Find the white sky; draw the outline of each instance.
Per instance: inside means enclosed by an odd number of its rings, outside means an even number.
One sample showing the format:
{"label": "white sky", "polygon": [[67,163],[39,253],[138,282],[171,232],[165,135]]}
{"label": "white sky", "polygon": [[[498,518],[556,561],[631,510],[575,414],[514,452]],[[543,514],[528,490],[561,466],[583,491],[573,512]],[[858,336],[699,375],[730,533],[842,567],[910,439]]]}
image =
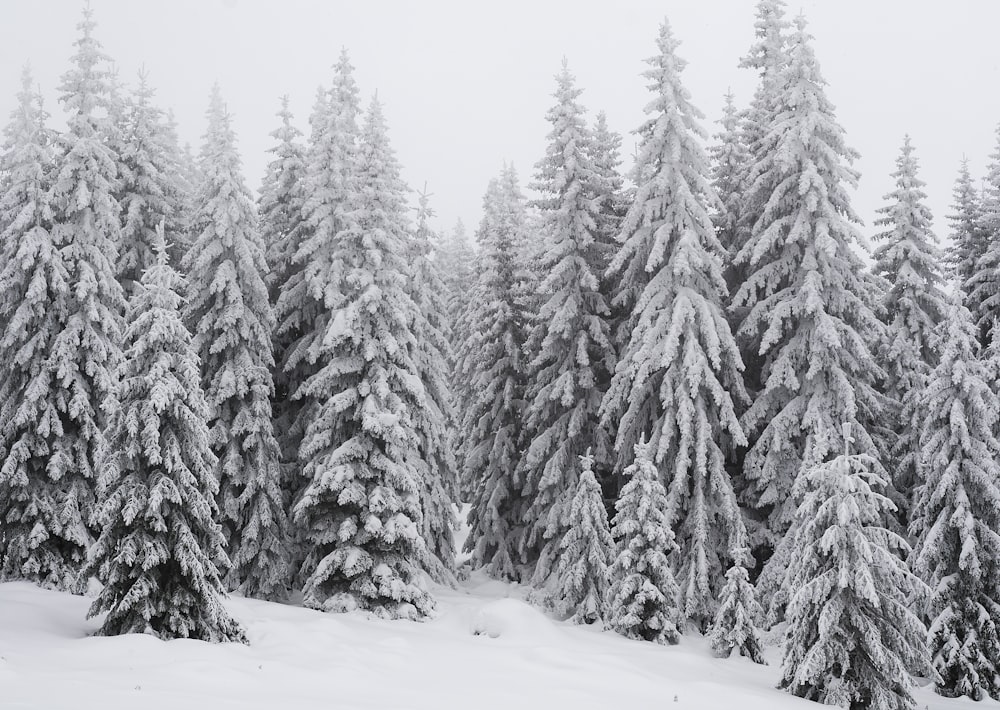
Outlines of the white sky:
{"label": "white sky", "polygon": [[[341,47],[348,48],[366,99],[377,90],[389,121],[391,138],[412,188],[427,184],[443,228],[461,216],[470,230],[478,224],[481,195],[505,159],[515,164],[525,185],[544,150],[554,78],[564,54],[584,91],[581,100],[591,111],[606,110],[611,126],[623,134],[629,154],[649,96],[641,76],[663,17],[668,16],[689,65],[682,78],[714,134],[724,92],[731,86],[741,107],[749,101],[757,77],[736,65],[753,40],[753,0],[596,1],[592,0],[434,0],[410,1],[92,0],[99,39],[129,84],[144,65],[161,106],[174,108],[183,140],[199,146],[210,87],[217,80],[235,120],[248,183],[256,191],[263,173],[280,94],[289,93],[298,126],[304,132],[317,85],[327,85]],[[829,91],[850,144],[861,152],[862,180],[854,203],[869,233],[905,132],[913,137],[939,235],[945,236],[953,182],[962,154],[968,155],[976,178],[982,175],[1000,117],[999,46],[1000,3],[984,0],[804,0],[789,3],[789,13],[805,12]],[[58,77],[66,70],[82,6],[81,0],[0,0],[0,119],[5,121],[14,105],[21,65],[30,60],[57,126],[63,112],[55,100]]]}

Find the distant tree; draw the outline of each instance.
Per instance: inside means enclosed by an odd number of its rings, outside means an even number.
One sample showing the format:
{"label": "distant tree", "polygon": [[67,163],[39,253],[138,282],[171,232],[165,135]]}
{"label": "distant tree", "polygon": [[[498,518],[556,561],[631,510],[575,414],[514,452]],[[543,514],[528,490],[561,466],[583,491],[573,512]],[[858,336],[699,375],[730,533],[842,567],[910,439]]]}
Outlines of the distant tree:
{"label": "distant tree", "polygon": [[951,224],[950,246],[947,256],[952,271],[963,294],[964,304],[971,312],[973,304],[968,300],[969,292],[969,281],[977,270],[976,265],[988,246],[982,222],[982,203],[981,194],[976,188],[969,171],[968,159],[963,157],[953,191],[952,215],[947,216]]}
{"label": "distant tree", "polygon": [[230,118],[217,87],[213,89],[208,113],[208,126],[201,154],[202,185],[197,195],[195,225],[199,233],[183,261],[188,275],[188,293],[184,316],[194,336],[193,345],[199,354],[203,371],[203,385],[210,408],[210,445],[219,462],[217,468],[219,516],[234,565],[230,584],[242,587],[247,595],[281,599],[288,583],[288,539],[286,510],[280,488],[279,452],[272,424],[271,397],[273,390],[271,336],[274,322],[263,277],[266,268],[252,197],[243,180]]}
{"label": "distant tree", "polygon": [[995,151],[991,154],[980,204],[979,224],[981,249],[973,247],[978,254],[972,275],[965,282],[964,289],[968,296],[969,309],[979,332],[979,340],[982,347],[988,346],[992,339],[992,326],[1000,316],[1000,124],[997,128],[997,145]]}
{"label": "distant tree", "polygon": [[215,458],[209,446],[208,406],[201,389],[198,357],[179,314],[181,280],[169,265],[161,226],[151,245],[158,258],[135,286],[130,308],[125,353],[117,395],[121,405],[110,421],[108,456],[101,462],[100,504],[95,517],[102,531],[91,552],[82,576],[96,575],[104,586],[90,608],[89,617],[107,611],[100,634],[150,633],[164,639],[179,638],[247,642],[242,630],[221,604],[225,593],[219,574],[228,566],[222,530],[214,520],[216,487]]}
{"label": "distant tree", "polygon": [[628,480],[615,503],[616,514],[612,522],[612,535],[618,546],[617,554],[609,571],[612,582],[607,599],[608,627],[627,637],[659,643],[676,644],[679,640],[678,624],[681,616],[678,607],[679,591],[667,557],[678,552],[673,533],[666,518],[667,496],[654,463],[652,446],[641,440],[635,447],[635,461],[623,472]]}
{"label": "distant tree", "polygon": [[920,400],[923,417],[921,462],[922,483],[918,489],[911,530],[916,539],[911,565],[932,590],[929,607],[929,644],[937,677],[936,692],[947,697],[1000,698],[1000,546],[1000,443],[995,435],[1000,404],[987,382],[987,373],[979,358],[975,326],[967,309],[955,303],[936,329],[942,353]]}
{"label": "distant tree", "polygon": [[[722,117],[719,122],[721,129],[715,136],[716,143],[710,148],[712,184],[719,198],[720,204],[716,206],[713,219],[719,241],[726,253],[726,266],[742,245],[739,229],[742,222],[743,198],[747,188],[748,166],[750,155],[741,127],[742,114],[736,108],[732,91],[726,93]],[[738,287],[739,283],[730,283],[734,287]]]}

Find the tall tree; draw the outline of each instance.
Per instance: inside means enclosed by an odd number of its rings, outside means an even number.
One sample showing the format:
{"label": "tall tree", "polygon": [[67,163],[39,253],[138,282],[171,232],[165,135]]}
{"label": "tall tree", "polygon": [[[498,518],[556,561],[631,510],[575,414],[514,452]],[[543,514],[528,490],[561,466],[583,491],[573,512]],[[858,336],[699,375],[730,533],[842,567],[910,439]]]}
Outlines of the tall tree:
{"label": "tall tree", "polygon": [[356,172],[357,201],[344,231],[339,232],[327,259],[338,267],[339,281],[331,287],[333,314],[313,351],[322,367],[304,385],[305,393],[320,403],[316,417],[310,421],[301,450],[309,483],[295,508],[295,521],[304,529],[309,551],[304,597],[307,606],[336,612],[358,607],[383,616],[420,618],[433,608],[433,601],[421,582],[419,568],[425,548],[420,532],[420,440],[413,414],[425,406],[426,394],[413,356],[416,307],[408,292],[406,255],[410,229],[406,214],[405,193],[380,106],[375,100],[366,117]]}
{"label": "tall tree", "polygon": [[748,274],[734,297],[734,307],[743,310],[738,334],[748,352],[759,354],[761,388],[740,423],[755,439],[746,455],[743,470],[749,503],[763,523],[755,527],[755,544],[763,553],[774,552],[758,585],[773,608],[780,608],[784,596],[779,594],[793,536],[786,536],[796,509],[792,489],[797,476],[843,448],[841,424],[850,423],[860,453],[875,454],[874,443],[864,424],[875,420],[883,406],[875,385],[882,375],[869,347],[882,327],[871,307],[875,297],[856,248],[863,244],[847,188],[856,184],[858,174],[849,166],[857,154],[845,144],[843,130],[835,120],[802,17],[789,40],[789,62],[781,73],[782,104],[762,143],[768,150],[754,150],[756,178],[751,191],[769,206],[754,224],[748,241],[737,254],[734,263]]}
{"label": "tall tree", "polygon": [[[725,463],[725,449],[747,444],[732,401],[745,398],[741,372],[743,366],[723,308],[727,292],[722,273],[723,249],[716,236],[709,209],[718,201],[709,179],[709,164],[698,140],[705,135],[698,122],[701,117],[679,80],[686,62],[676,56],[677,43],[664,21],[658,40],[659,54],[648,61],[652,68],[646,72],[654,98],[647,106],[649,117],[638,131],[641,140],[634,172],[642,178],[622,226],[620,249],[610,264],[609,273],[622,275],[623,292],[636,292],[632,334],[624,349],[601,411],[606,421],[617,421],[616,449],[622,457],[644,436],[651,436],[651,453],[667,487],[666,522],[675,530],[680,551],[676,565],[682,593],[682,616],[703,627],[713,620],[718,586],[727,568],[728,550],[745,545],[746,532]],[[634,277],[646,282],[638,288],[627,282]]]}
{"label": "tall tree", "polygon": [[279,452],[272,425],[271,397],[273,390],[271,336],[274,322],[263,277],[266,267],[252,197],[243,180],[231,119],[215,86],[207,113],[208,125],[201,154],[202,184],[197,197],[195,223],[198,234],[184,260],[188,278],[188,296],[184,316],[194,336],[194,346],[202,362],[204,390],[210,406],[210,445],[218,460],[217,470],[219,515],[234,564],[231,584],[244,586],[245,593],[271,598],[282,597],[287,581],[287,520],[279,483]]}
{"label": "tall tree", "polygon": [[893,489],[899,493],[903,504],[907,505],[918,479],[918,463],[920,443],[920,396],[927,376],[937,360],[933,332],[947,311],[941,271],[942,255],[937,247],[931,225],[932,215],[925,203],[924,183],[917,175],[917,163],[908,135],[896,162],[895,189],[884,197],[889,203],[878,210],[880,217],[874,222],[884,230],[875,236],[879,244],[874,253],[873,273],[890,284],[882,299],[882,309],[889,319],[878,349],[879,360],[885,371],[884,391],[890,402],[886,427],[890,432],[889,460],[894,462]]}
{"label": "tall tree", "polygon": [[789,604],[782,679],[778,685],[794,695],[830,705],[888,710],[911,710],[916,707],[910,691],[910,674],[932,675],[927,648],[925,627],[909,607],[913,596],[924,596],[927,590],[908,568],[904,558],[910,551],[905,539],[881,526],[895,505],[878,491],[889,485],[883,467],[870,455],[844,453],[809,470],[797,479],[795,493],[800,502],[795,528],[795,545],[788,574],[793,591]]}
{"label": "tall tree", "polygon": [[604,389],[615,364],[610,336],[610,311],[601,290],[601,276],[610,257],[611,244],[600,230],[600,177],[590,156],[592,136],[586,125],[575,80],[565,61],[556,79],[555,105],[546,114],[552,127],[545,157],[537,163],[535,188],[538,193],[542,250],[536,269],[540,275],[540,308],[530,321],[527,350],[534,355],[527,367],[527,406],[525,417],[524,495],[532,501],[526,513],[527,526],[524,554],[529,564],[535,565],[533,582],[543,585],[553,572],[562,538],[570,528],[568,503],[562,492],[576,489],[579,457],[590,449],[596,469],[603,473],[610,468],[612,443],[606,429],[600,425],[599,410]]}
{"label": "tall tree", "polygon": [[60,392],[49,360],[55,337],[65,319],[70,297],[67,268],[52,235],[53,219],[49,191],[54,169],[55,136],[46,126],[47,115],[33,86],[31,72],[25,67],[17,105],[6,128],[0,171],[4,175],[0,206],[0,355],[6,365],[0,383],[0,530],[0,578],[28,579],[44,586],[69,589],[76,587],[76,574],[89,541],[77,496],[77,482],[50,475],[48,468],[52,443],[63,435],[61,414],[64,394]]}
{"label": "tall tree", "polygon": [[[66,133],[61,134],[57,170],[49,193],[55,222],[51,234],[65,264],[68,298],[58,311],[59,319],[47,364],[52,378],[47,380],[53,403],[44,428],[48,445],[45,472],[57,485],[58,524],[36,538],[48,536],[48,543],[67,573],[78,569],[85,559],[88,537],[84,531],[93,506],[95,469],[103,445],[107,414],[113,412],[116,372],[121,356],[121,336],[125,303],[122,290],[116,278],[115,266],[120,235],[119,206],[115,199],[118,158],[107,145],[110,92],[107,59],[93,35],[95,25],[89,9],[85,9],[71,69],[62,76],[60,100],[69,114]],[[83,583],[70,583],[66,577],[64,586],[78,591]]]}
{"label": "tall tree", "polygon": [[996,148],[990,156],[980,204],[981,208],[978,225],[981,232],[978,241],[982,245],[981,249],[973,247],[978,253],[971,276],[964,283],[964,290],[968,295],[967,301],[979,332],[980,343],[984,348],[991,342],[993,325],[1000,317],[1000,124],[996,128],[997,142]]}
{"label": "tall tree", "polygon": [[219,573],[228,566],[222,530],[215,520],[216,462],[209,445],[208,406],[201,388],[199,361],[180,315],[182,281],[168,264],[162,225],[151,240],[156,262],[147,268],[131,299],[125,351],[117,394],[121,405],[110,420],[108,456],[102,461],[99,484],[102,499],[95,518],[103,531],[90,552],[84,576],[96,575],[104,586],[90,608],[89,617],[106,611],[100,634],[151,633],[163,639],[180,638],[246,642],[245,635],[221,604],[225,593]]}
{"label": "tall tree", "polygon": [[956,303],[935,331],[941,347],[940,359],[920,399],[923,418],[921,455],[923,480],[918,492],[910,531],[916,538],[911,564],[933,591],[929,606],[929,644],[937,674],[936,691],[948,697],[1000,698],[1000,548],[1000,443],[995,435],[1000,403],[988,384],[984,364],[979,360],[976,330],[970,312]]}
{"label": "tall tree", "polygon": [[508,579],[521,580],[523,560],[519,547],[524,535],[524,514],[530,502],[523,494],[524,484],[519,463],[525,401],[525,365],[523,351],[527,318],[522,300],[524,281],[517,255],[525,239],[526,224],[523,197],[508,172],[491,181],[484,199],[484,213],[478,233],[477,280],[462,318],[470,325],[459,353],[459,376],[465,385],[461,431],[464,485],[470,497],[471,507],[468,519],[471,530],[465,544],[475,564],[486,566],[491,574]]}

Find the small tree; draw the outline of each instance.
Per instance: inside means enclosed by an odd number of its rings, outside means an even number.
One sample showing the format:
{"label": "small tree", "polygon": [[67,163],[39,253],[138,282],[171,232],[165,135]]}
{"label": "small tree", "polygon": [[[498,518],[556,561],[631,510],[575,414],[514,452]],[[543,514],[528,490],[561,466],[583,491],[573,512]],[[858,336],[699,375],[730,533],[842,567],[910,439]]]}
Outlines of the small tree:
{"label": "small tree", "polygon": [[747,549],[742,547],[734,555],[734,562],[726,574],[726,583],[721,590],[718,609],[709,634],[710,643],[714,652],[721,657],[729,657],[733,651],[759,664],[765,663],[756,628],[757,621],[761,618],[763,612],[756,598],[755,590],[749,581],[747,566],[752,560]]}
{"label": "small tree", "polygon": [[[928,590],[909,570],[903,558],[910,550],[903,538],[881,526],[882,522],[895,507],[880,491],[888,484],[887,474],[877,460],[865,453],[845,453],[813,467],[799,478],[794,492],[801,501],[793,528],[796,532],[788,575],[791,596],[787,613],[788,625],[780,687],[797,696],[827,704],[876,710],[905,710],[915,707],[909,690],[911,672],[932,674],[925,640],[926,629],[909,607],[914,596],[920,596]],[[845,424],[844,441],[851,441]]]}
{"label": "small tree", "polygon": [[629,481],[623,488],[615,505],[617,512],[612,522],[612,533],[619,549],[609,573],[612,583],[607,596],[608,626],[626,637],[660,643],[676,644],[679,640],[678,623],[679,619],[678,602],[680,591],[675,581],[667,555],[678,552],[673,533],[665,519],[666,493],[652,459],[652,446],[641,440],[635,447],[635,461],[623,471]]}
{"label": "small tree", "polygon": [[89,617],[107,611],[100,634],[151,633],[163,639],[180,638],[245,642],[244,633],[223,607],[224,590],[219,573],[228,566],[221,527],[215,522],[215,458],[209,446],[208,407],[201,388],[199,361],[179,314],[181,280],[167,262],[162,226],[155,246],[158,262],[146,271],[131,300],[124,358],[117,395],[120,405],[110,422],[108,455],[101,463],[99,485],[101,502],[95,517],[103,531],[92,549],[82,576],[96,575],[104,586],[90,609]]}
{"label": "small tree", "polygon": [[574,622],[590,624],[603,621],[607,614],[608,571],[614,552],[614,542],[610,531],[601,489],[593,472],[593,459],[589,452],[580,457],[581,472],[576,488],[565,490],[564,495],[569,498],[567,531],[560,541],[560,553],[556,574],[558,585],[556,593],[556,606]]}

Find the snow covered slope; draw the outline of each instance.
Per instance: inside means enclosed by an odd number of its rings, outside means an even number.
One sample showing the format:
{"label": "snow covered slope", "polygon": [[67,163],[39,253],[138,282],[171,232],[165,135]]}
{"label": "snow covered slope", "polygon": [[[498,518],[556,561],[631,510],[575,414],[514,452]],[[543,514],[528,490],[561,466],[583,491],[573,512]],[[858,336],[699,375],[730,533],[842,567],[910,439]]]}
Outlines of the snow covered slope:
{"label": "snow covered slope", "polygon": [[[165,642],[143,635],[108,638],[90,636],[99,623],[85,620],[89,599],[38,589],[27,583],[0,583],[0,708],[43,710],[187,710],[237,708],[244,710],[424,710],[530,710],[600,710],[660,708],[668,710],[773,710],[819,708],[774,689],[778,659],[773,651],[771,665],[763,668],[741,659],[712,659],[703,639],[686,635],[678,647],[662,647],[553,621],[520,600],[521,589],[475,575],[459,590],[437,589],[438,617],[424,623],[370,619],[361,614],[326,614],[306,609],[240,598],[228,600],[228,608],[245,626],[252,645],[218,645],[182,640]],[[935,710],[960,707],[923,688],[917,692],[918,707]]]}

